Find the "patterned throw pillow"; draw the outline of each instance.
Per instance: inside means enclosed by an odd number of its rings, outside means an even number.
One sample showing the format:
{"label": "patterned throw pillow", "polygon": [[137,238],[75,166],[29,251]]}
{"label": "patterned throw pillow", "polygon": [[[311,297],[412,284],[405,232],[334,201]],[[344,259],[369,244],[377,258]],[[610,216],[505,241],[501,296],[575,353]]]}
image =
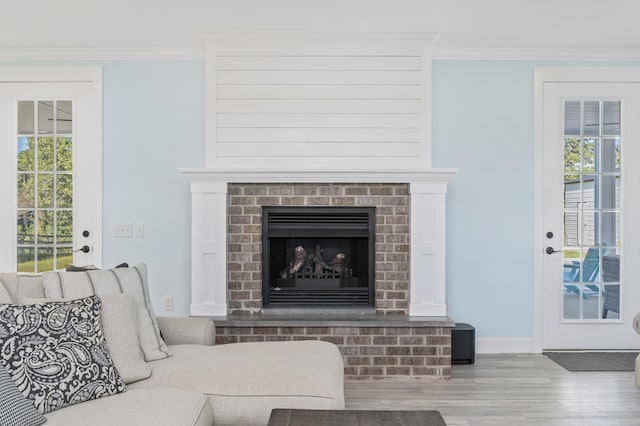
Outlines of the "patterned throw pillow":
{"label": "patterned throw pillow", "polygon": [[0,364],[6,367],[21,393],[31,399],[38,410],[44,414],[74,404],[122,392],[125,387],[109,355],[102,328],[100,315],[101,302],[97,295],[68,302],[53,302],[45,304],[22,305],[6,304],[0,305]]}
{"label": "patterned throw pillow", "polygon": [[0,426],[36,426],[44,423],[48,420],[37,411],[32,402],[22,395],[4,367],[0,366]]}

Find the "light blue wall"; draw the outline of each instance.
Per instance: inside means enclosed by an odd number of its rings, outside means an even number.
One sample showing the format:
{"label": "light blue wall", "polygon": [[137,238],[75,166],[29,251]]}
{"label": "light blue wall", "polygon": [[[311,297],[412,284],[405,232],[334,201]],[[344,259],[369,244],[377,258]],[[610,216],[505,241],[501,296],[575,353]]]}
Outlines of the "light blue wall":
{"label": "light blue wall", "polygon": [[[437,60],[433,64],[433,167],[457,167],[461,171],[450,183],[447,206],[447,293],[449,314],[455,321],[473,323],[478,337],[532,337],[533,115],[533,73],[536,65],[631,65],[635,64],[510,61],[471,61]],[[104,226],[104,267],[111,267],[123,262],[146,262],[149,266],[152,300],[157,314],[188,315],[190,300],[190,196],[187,181],[177,172],[180,167],[204,167],[205,135],[205,65],[203,61],[115,61],[72,64],[103,66],[104,188],[103,212]],[[145,223],[145,239],[121,239],[112,237],[113,223]],[[174,296],[175,311],[168,313],[162,310],[163,296]]]}
{"label": "light blue wall", "polygon": [[[148,263],[150,291],[156,314],[188,315],[190,302],[190,195],[188,183],[177,169],[184,167],[203,167],[205,147],[205,67],[202,61],[116,61],[103,63],[103,157],[104,177],[103,181],[104,267],[112,267],[125,261],[132,265],[142,261]],[[145,238],[114,238],[112,228],[114,223],[145,223]],[[162,300],[166,295],[174,298],[175,311],[165,313],[162,309]]]}
{"label": "light blue wall", "polygon": [[459,167],[459,173],[451,182],[447,198],[447,266],[446,271],[448,314],[456,321],[474,324],[477,337],[532,337],[532,321],[533,131],[533,64],[517,61],[433,61],[433,167]]}

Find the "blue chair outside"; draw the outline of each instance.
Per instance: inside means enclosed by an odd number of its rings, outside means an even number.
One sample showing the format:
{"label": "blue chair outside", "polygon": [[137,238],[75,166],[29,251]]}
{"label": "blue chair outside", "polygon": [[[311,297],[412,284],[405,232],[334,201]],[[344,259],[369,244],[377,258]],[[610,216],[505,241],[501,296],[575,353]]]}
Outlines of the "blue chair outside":
{"label": "blue chair outside", "polygon": [[[571,263],[563,265],[563,275],[564,287],[566,291],[580,295],[580,290],[578,285],[566,283],[579,283],[582,274],[582,283],[596,282],[599,272],[599,248],[589,248],[581,265],[579,261],[574,261]],[[582,292],[583,298],[587,299],[589,296],[593,296],[598,294],[600,290],[598,285],[594,284],[585,284]]]}
{"label": "blue chair outside", "polygon": [[620,309],[619,308],[620,266],[620,255],[603,255],[602,268],[602,276],[604,283],[604,288],[603,297],[602,318],[606,319],[609,311],[615,312],[619,314]]}

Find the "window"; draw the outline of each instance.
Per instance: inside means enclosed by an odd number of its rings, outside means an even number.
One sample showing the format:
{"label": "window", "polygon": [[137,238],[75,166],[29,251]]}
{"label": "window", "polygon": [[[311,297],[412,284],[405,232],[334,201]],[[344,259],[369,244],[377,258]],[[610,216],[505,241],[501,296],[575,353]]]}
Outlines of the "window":
{"label": "window", "polygon": [[73,237],[73,124],[72,100],[22,100],[18,102],[17,169],[17,271],[22,272],[38,272],[62,268],[72,263]]}

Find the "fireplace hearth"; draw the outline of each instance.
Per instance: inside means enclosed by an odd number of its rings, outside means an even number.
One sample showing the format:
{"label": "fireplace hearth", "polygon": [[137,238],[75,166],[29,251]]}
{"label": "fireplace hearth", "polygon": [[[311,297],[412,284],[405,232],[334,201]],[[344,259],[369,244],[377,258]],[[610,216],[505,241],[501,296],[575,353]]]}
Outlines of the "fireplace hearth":
{"label": "fireplace hearth", "polygon": [[375,208],[369,207],[262,207],[263,278],[262,282],[263,308],[295,307],[375,307],[375,273],[374,269],[375,249]]}

